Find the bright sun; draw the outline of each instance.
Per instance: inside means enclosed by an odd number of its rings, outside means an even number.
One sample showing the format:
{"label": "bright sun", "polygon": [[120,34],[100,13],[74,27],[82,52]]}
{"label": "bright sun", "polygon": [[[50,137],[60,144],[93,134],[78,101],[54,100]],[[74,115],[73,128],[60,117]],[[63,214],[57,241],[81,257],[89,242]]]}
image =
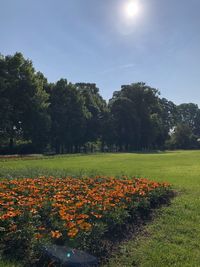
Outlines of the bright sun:
{"label": "bright sun", "polygon": [[130,0],[125,6],[124,8],[125,14],[127,18],[132,18],[138,15],[139,11],[140,7],[139,9],[139,5],[137,1],[138,0]]}

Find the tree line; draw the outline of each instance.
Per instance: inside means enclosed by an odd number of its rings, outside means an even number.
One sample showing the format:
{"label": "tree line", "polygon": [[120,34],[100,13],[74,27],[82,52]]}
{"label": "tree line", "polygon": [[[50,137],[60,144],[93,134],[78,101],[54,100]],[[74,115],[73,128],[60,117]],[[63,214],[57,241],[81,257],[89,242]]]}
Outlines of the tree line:
{"label": "tree line", "polygon": [[171,101],[161,97],[158,90],[149,86],[142,82],[122,85],[120,90],[114,92],[112,98],[107,102],[102,98],[96,85],[91,83],[78,83],[72,84],[65,79],[61,79],[55,83],[49,83],[42,73],[35,70],[31,60],[27,59],[20,53],[15,53],[14,55],[0,56],[0,153],[76,153],[100,150],[105,151],[133,151],[163,149],[191,149],[200,148],[200,110],[195,103],[187,103],[176,105]]}

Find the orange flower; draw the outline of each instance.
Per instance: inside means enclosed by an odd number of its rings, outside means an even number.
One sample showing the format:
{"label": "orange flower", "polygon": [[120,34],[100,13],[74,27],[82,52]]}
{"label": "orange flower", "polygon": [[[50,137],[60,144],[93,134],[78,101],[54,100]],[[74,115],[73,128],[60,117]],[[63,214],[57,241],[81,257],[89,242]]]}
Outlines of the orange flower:
{"label": "orange flower", "polygon": [[68,222],[66,225],[66,227],[70,229],[71,228],[73,228],[77,225],[73,222]]}
{"label": "orange flower", "polygon": [[57,230],[55,231],[51,231],[51,234],[52,238],[56,238],[57,239],[61,237],[62,235],[62,233]]}
{"label": "orange flower", "polygon": [[84,222],[83,218],[82,220],[78,220],[77,223],[77,225],[79,225],[83,223]]}
{"label": "orange flower", "polygon": [[[20,226],[18,217],[22,216],[28,212],[35,214],[46,214],[43,216],[38,216],[39,222],[35,227],[35,231],[50,231],[52,238],[60,238],[63,234],[58,231],[51,231],[46,224],[46,217],[50,217],[57,222],[65,225],[68,235],[71,239],[77,235],[79,230],[84,231],[90,230],[96,219],[100,219],[104,215],[105,211],[111,211],[118,208],[133,208],[134,204],[134,200],[140,201],[143,197],[148,196],[150,192],[158,188],[167,188],[171,185],[167,183],[157,183],[144,178],[134,178],[130,179],[124,175],[121,179],[111,177],[97,176],[93,178],[86,177],[82,178],[77,178],[67,177],[62,179],[51,177],[41,177],[33,179],[29,178],[19,179],[0,179],[0,204],[1,208],[0,215],[0,227],[5,225],[4,220],[8,220],[6,224],[6,231],[15,231],[15,224],[17,224],[20,231]],[[36,234],[35,238],[40,238],[40,234]],[[42,228],[37,226],[42,224]]]}
{"label": "orange flower", "polygon": [[36,233],[35,236],[36,239],[40,239],[44,236],[42,234],[38,233]]}
{"label": "orange flower", "polygon": [[83,230],[87,231],[91,229],[92,225],[90,223],[84,222],[80,224],[79,227]]}
{"label": "orange flower", "polygon": [[41,226],[37,228],[39,229],[37,230],[41,231],[45,231],[46,230],[44,226]]}
{"label": "orange flower", "polygon": [[38,211],[34,208],[33,207],[30,211],[31,213],[36,214],[37,212]]}
{"label": "orange flower", "polygon": [[78,208],[81,208],[84,204],[84,202],[79,202],[74,205]]}
{"label": "orange flower", "polygon": [[89,215],[85,214],[80,214],[75,218],[80,219],[85,219],[89,218]]}
{"label": "orange flower", "polygon": [[100,218],[103,216],[101,214],[97,214],[93,212],[91,212],[92,215],[99,219]]}
{"label": "orange flower", "polygon": [[68,231],[68,235],[70,238],[74,238],[78,233],[78,229],[74,227],[75,228],[73,228]]}

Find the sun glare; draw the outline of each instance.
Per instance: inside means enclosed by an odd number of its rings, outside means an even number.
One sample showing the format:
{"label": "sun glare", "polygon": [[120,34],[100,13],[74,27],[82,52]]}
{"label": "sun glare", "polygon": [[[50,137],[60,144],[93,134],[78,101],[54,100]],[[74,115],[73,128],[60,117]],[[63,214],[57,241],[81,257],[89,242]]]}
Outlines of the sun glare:
{"label": "sun glare", "polygon": [[124,8],[125,14],[127,18],[133,18],[138,15],[139,11],[140,10],[139,5],[137,0],[130,0],[129,2],[125,4]]}

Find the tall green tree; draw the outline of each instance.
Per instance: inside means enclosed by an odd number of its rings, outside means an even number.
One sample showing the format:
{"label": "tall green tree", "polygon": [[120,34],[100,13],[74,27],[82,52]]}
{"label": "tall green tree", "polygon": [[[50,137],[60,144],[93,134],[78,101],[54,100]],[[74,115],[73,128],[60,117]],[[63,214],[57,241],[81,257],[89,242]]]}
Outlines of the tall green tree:
{"label": "tall green tree", "polygon": [[153,146],[157,137],[156,129],[157,125],[157,118],[160,111],[159,102],[159,97],[158,99],[159,92],[155,89],[148,86],[144,83],[136,83],[129,85],[124,85],[121,87],[121,91],[114,92],[113,97],[110,101],[109,104],[111,112],[111,115],[114,121],[115,134],[117,137],[117,144],[122,150],[122,147],[128,148],[132,150],[135,149],[149,148]]}
{"label": "tall green tree", "polygon": [[180,123],[186,124],[190,127],[194,134],[198,134],[196,135],[200,136],[200,110],[196,104],[192,103],[184,103],[178,106],[177,105],[178,114],[178,118]]}
{"label": "tall green tree", "polygon": [[158,133],[157,137],[156,142],[157,147],[162,148],[166,147],[165,146],[166,141],[170,138],[170,133],[174,128],[177,124],[178,118],[177,106],[171,101],[168,100],[164,98],[160,99],[159,100],[160,109],[158,121],[159,119],[159,121],[157,125],[157,129]]}
{"label": "tall green tree", "polygon": [[50,96],[51,94],[50,101],[51,99],[50,111],[52,122],[51,135],[52,133],[52,143],[55,148],[57,153],[72,152],[74,147],[76,152],[80,146],[84,143],[84,139],[86,131],[86,121],[89,115],[87,110],[84,105],[84,99],[73,84],[68,83],[66,79],[61,79],[54,85],[51,91]]}
{"label": "tall green tree", "polygon": [[[0,110],[3,115],[1,118],[1,131],[9,140],[10,148],[12,149],[14,140],[19,136],[24,139],[29,140],[40,147],[45,146],[44,137],[44,133],[48,124],[49,118],[47,113],[48,103],[48,95],[43,88],[43,84],[42,80],[36,72],[30,60],[25,59],[21,53],[17,53],[12,56],[0,57],[0,93],[2,104]],[[46,127],[42,126],[46,125]]]}
{"label": "tall green tree", "polygon": [[139,145],[139,127],[140,121],[138,120],[137,113],[135,107],[135,106],[132,100],[126,97],[119,96],[114,100],[109,103],[112,121],[111,125],[113,129],[112,134],[113,132],[113,142],[118,146],[120,151],[125,150],[131,150],[136,149]]}
{"label": "tall green tree", "polygon": [[10,110],[11,108],[9,104],[9,99],[7,95],[7,68],[5,58],[3,55],[0,55],[0,143],[2,144],[7,142],[9,137],[10,121]]}
{"label": "tall green tree", "polygon": [[186,149],[199,148],[199,144],[197,140],[197,136],[194,135],[191,128],[188,124],[180,123],[178,123],[174,130],[173,134],[172,132],[171,138],[169,142],[169,146],[170,148],[179,149]]}
{"label": "tall green tree", "polygon": [[101,138],[102,134],[102,128],[104,116],[104,114],[107,110],[107,106],[106,102],[99,93],[99,88],[96,87],[96,84],[90,83],[76,83],[75,85],[80,94],[83,98],[84,100],[84,104],[89,114],[87,118],[86,130],[85,135],[85,142],[91,141],[92,142],[96,141],[96,140]]}

